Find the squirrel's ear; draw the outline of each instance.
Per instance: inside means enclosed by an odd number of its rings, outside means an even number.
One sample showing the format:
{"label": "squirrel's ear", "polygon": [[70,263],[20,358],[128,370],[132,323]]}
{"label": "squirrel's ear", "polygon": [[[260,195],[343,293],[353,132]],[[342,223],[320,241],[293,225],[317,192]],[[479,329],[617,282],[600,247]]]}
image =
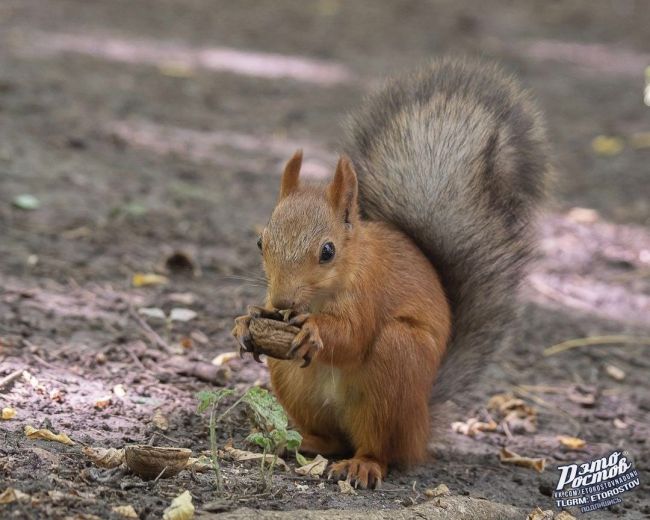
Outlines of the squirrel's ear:
{"label": "squirrel's ear", "polygon": [[302,150],[299,148],[285,166],[281,182],[280,194],[279,198],[282,199],[297,189],[299,182],[299,175],[301,167],[303,154]]}
{"label": "squirrel's ear", "polygon": [[358,189],[358,185],[357,176],[351,161],[346,155],[342,155],[338,162],[334,177],[328,188],[327,194],[332,207],[337,211],[341,213],[344,219],[345,223],[351,223],[356,219],[358,211],[358,203],[357,199]]}

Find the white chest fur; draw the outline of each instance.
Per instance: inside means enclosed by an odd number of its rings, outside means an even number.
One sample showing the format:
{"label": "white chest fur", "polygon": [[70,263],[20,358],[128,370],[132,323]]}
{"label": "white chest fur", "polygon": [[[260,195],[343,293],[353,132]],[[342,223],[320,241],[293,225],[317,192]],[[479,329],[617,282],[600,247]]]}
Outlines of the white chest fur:
{"label": "white chest fur", "polygon": [[314,383],[315,397],[320,401],[322,406],[336,407],[344,401],[344,393],[341,380],[342,378],[340,370],[330,366],[319,366],[315,374]]}

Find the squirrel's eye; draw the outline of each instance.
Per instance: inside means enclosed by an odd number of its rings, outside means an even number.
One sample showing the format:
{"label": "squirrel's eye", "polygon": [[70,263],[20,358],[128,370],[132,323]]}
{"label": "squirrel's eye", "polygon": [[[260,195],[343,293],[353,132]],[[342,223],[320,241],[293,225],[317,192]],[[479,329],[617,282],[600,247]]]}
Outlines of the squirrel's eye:
{"label": "squirrel's eye", "polygon": [[326,242],[322,247],[320,255],[320,263],[325,263],[330,261],[334,258],[335,254],[335,245],[331,242]]}
{"label": "squirrel's eye", "polygon": [[260,235],[257,240],[257,246],[261,252],[262,249],[262,238]]}

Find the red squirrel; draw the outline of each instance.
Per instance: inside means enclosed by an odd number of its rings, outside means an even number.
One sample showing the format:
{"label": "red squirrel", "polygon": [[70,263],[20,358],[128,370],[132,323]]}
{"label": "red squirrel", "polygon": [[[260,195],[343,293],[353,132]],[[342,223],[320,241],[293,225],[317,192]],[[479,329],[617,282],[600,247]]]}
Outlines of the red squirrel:
{"label": "red squirrel", "polygon": [[[509,340],[516,311],[516,294],[531,252],[531,222],[545,194],[549,169],[543,124],[527,93],[496,67],[469,61],[442,60],[412,75],[395,79],[368,100],[350,120],[348,138],[332,179],[327,185],[310,184],[300,179],[301,151],[289,160],[282,175],[279,200],[258,241],[268,282],[266,310],[291,309],[291,323],[301,328],[287,353],[288,360],[268,359],[273,391],[303,436],[302,451],[329,456],[349,453],[351,457],[332,464],[330,474],[365,488],[379,486],[391,465],[408,465],[423,462],[436,415],[434,406],[462,393],[485,365],[492,351]],[[256,353],[248,329],[249,320],[265,310],[251,307],[248,315],[237,318],[233,333],[244,351]]]}

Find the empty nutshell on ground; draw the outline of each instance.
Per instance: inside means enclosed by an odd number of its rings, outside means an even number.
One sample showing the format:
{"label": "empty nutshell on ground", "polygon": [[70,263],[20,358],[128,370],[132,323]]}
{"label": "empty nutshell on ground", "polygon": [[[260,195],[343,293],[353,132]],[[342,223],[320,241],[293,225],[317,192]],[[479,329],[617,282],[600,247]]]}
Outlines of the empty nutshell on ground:
{"label": "empty nutshell on ground", "polygon": [[258,317],[260,318],[252,318],[249,324],[249,329],[254,345],[259,353],[278,359],[287,359],[287,352],[289,351],[292,341],[300,329],[284,321],[277,320]]}
{"label": "empty nutshell on ground", "polygon": [[125,447],[125,461],[128,467],[136,474],[145,480],[154,479],[160,475],[160,478],[168,478],[178,474],[181,470],[185,468],[192,453],[190,449],[167,447],[162,447],[143,445],[132,445]]}

